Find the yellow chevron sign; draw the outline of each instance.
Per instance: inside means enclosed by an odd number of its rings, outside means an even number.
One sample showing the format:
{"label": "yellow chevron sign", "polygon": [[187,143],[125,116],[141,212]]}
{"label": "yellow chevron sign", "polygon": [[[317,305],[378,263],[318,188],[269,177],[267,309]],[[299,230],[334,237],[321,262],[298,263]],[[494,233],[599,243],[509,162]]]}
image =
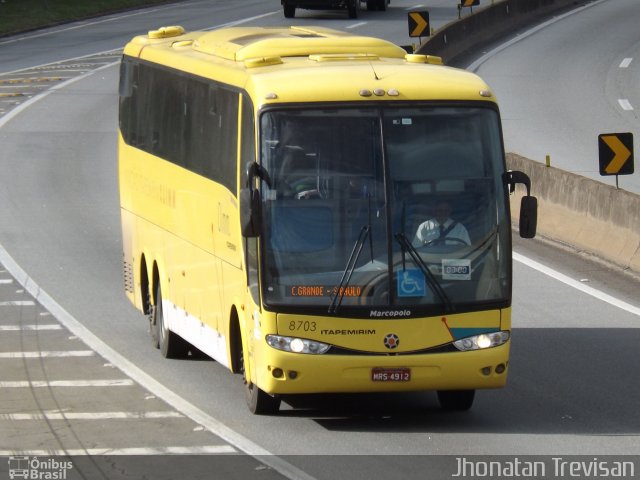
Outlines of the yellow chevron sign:
{"label": "yellow chevron sign", "polygon": [[633,133],[612,133],[610,134],[602,134],[598,136],[599,144],[599,153],[600,175],[604,176],[609,175],[618,175],[633,174],[634,170],[633,147]]}
{"label": "yellow chevron sign", "polygon": [[417,37],[428,36],[430,35],[429,16],[429,11],[413,11],[408,13],[408,19],[409,37]]}
{"label": "yellow chevron sign", "polygon": [[460,6],[463,7],[468,7],[477,6],[481,3],[480,2],[479,0],[461,0],[461,2]]}

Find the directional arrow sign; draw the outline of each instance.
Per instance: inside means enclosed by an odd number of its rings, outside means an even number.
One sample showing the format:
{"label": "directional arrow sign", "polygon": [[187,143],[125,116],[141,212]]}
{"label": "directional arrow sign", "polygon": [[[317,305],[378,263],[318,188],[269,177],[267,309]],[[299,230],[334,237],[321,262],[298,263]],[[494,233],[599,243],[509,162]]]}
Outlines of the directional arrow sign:
{"label": "directional arrow sign", "polygon": [[460,6],[463,7],[468,7],[477,6],[481,3],[480,2],[479,0],[461,0],[461,2]]}
{"label": "directional arrow sign", "polygon": [[610,134],[602,134],[598,136],[599,146],[599,157],[600,175],[604,176],[613,175],[626,175],[634,173],[633,144],[633,137],[632,133],[612,133]]}
{"label": "directional arrow sign", "polygon": [[429,11],[413,11],[408,13],[408,19],[409,37],[421,37],[430,35],[429,18]]}

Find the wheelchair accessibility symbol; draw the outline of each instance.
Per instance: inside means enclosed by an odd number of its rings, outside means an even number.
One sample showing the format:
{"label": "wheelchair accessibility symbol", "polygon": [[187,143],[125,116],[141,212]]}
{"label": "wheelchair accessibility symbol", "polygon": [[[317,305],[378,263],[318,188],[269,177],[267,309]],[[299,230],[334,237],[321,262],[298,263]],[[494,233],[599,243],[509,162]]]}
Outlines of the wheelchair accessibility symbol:
{"label": "wheelchair accessibility symbol", "polygon": [[416,297],[425,296],[426,292],[426,284],[424,275],[419,269],[406,269],[398,272],[397,279],[397,297]]}

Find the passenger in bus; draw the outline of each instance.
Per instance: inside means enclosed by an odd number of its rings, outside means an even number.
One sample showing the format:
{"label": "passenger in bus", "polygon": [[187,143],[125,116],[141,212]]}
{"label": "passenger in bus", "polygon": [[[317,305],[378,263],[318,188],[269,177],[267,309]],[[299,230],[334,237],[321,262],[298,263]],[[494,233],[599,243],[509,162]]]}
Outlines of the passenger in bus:
{"label": "passenger in bus", "polygon": [[451,219],[452,207],[447,201],[438,201],[434,207],[433,212],[433,218],[421,223],[417,230],[413,243],[414,247],[438,245],[470,245],[471,241],[466,227],[452,218]]}

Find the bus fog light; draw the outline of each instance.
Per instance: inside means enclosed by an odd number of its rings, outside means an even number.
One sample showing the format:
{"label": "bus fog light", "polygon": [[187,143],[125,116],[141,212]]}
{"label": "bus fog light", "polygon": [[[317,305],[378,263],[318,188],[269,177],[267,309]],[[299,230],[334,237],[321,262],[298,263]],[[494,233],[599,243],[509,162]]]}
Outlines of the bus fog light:
{"label": "bus fog light", "polygon": [[277,335],[267,335],[266,340],[268,345],[279,350],[296,353],[311,354],[324,354],[329,350],[331,346],[324,343],[306,339],[288,337]]}
{"label": "bus fog light", "polygon": [[496,366],[495,371],[496,373],[501,374],[506,370],[506,368],[505,364],[500,364]]}
{"label": "bus fog light", "polygon": [[500,332],[486,333],[469,337],[454,341],[453,344],[459,351],[466,351],[484,349],[498,346],[507,342],[510,338],[510,331],[498,331]]}
{"label": "bus fog light", "polygon": [[275,368],[272,370],[272,374],[274,378],[282,378],[284,374],[283,370],[279,368]]}

